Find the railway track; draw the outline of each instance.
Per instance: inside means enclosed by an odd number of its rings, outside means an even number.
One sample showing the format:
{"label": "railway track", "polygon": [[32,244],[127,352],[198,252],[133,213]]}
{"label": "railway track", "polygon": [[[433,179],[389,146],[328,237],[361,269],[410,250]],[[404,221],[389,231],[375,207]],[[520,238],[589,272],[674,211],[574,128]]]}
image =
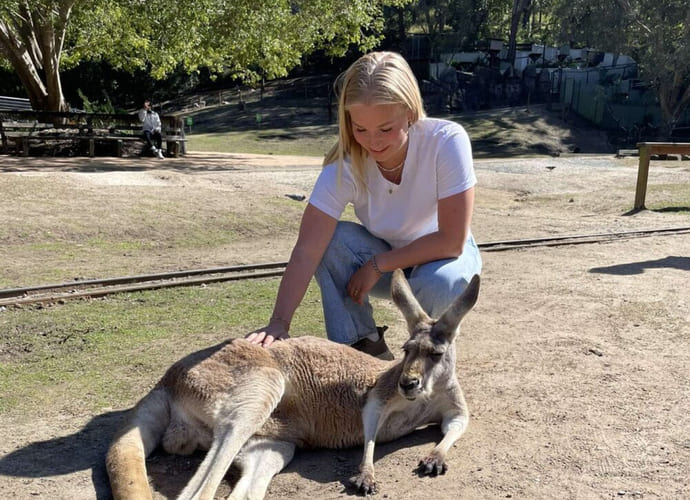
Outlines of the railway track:
{"label": "railway track", "polygon": [[[273,277],[282,275],[287,262],[275,262],[259,264],[201,269],[80,281],[0,290],[0,307],[7,307],[46,303],[58,303],[77,298],[95,298],[113,294],[185,286],[195,286],[212,283]],[[670,228],[620,232],[562,236],[528,239],[498,241],[478,244],[483,252],[506,251],[543,247],[566,246],[583,244],[602,243],[634,238],[690,234],[690,226]]]}

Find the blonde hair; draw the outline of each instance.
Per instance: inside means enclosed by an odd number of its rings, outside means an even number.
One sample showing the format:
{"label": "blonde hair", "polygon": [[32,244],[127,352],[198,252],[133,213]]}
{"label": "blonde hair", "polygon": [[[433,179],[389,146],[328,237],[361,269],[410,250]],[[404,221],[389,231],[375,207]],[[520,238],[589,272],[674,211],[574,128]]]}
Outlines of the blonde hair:
{"label": "blonde hair", "polygon": [[419,85],[409,65],[401,55],[393,52],[372,52],[361,57],[336,79],[335,90],[338,97],[338,113],[339,135],[337,142],[325,157],[324,165],[337,162],[340,177],[344,159],[349,158],[357,182],[366,187],[364,167],[368,154],[354,139],[349,107],[354,104],[378,105],[383,104],[400,104],[406,108],[411,118],[410,125],[425,116]]}

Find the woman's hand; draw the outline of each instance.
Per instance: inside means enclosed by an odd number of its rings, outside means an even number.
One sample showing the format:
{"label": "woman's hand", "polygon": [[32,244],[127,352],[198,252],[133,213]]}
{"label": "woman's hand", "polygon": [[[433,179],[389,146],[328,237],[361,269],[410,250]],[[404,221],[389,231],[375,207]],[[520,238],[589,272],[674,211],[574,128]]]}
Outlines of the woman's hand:
{"label": "woman's hand", "polygon": [[354,273],[348,282],[347,289],[348,294],[353,301],[361,305],[363,304],[364,298],[376,284],[381,275],[374,267],[371,260],[369,260]]}
{"label": "woman's hand", "polygon": [[276,341],[284,340],[290,337],[289,336],[288,331],[284,323],[276,321],[271,321],[268,325],[263,328],[258,329],[246,335],[245,339],[252,343],[267,347],[271,346]]}

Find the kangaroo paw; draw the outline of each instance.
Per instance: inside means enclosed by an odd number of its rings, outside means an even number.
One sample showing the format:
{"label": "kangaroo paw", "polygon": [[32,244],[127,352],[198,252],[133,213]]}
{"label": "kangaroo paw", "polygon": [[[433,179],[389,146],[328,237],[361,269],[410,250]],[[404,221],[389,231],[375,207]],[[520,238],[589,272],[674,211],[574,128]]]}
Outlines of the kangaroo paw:
{"label": "kangaroo paw", "polygon": [[375,494],[377,491],[377,485],[374,477],[373,472],[360,472],[360,473],[350,478],[350,482],[353,487],[357,490],[357,492],[366,496]]}
{"label": "kangaroo paw", "polygon": [[420,461],[418,467],[418,471],[420,475],[425,475],[436,476],[439,474],[444,474],[449,469],[445,461],[445,457],[438,453],[432,452],[431,454]]}

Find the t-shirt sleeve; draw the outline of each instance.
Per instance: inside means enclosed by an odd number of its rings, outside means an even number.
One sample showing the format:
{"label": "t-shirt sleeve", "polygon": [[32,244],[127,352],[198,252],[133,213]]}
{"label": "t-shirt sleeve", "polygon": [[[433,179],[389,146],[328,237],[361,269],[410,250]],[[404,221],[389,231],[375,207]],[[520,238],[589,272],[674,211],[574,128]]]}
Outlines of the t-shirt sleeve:
{"label": "t-shirt sleeve", "polygon": [[438,170],[437,186],[439,200],[465,191],[474,186],[477,182],[473,164],[471,144],[468,134],[459,124],[451,128],[439,149],[437,166]]}
{"label": "t-shirt sleeve", "polygon": [[337,164],[329,164],[323,168],[317,179],[309,200],[309,203],[326,214],[336,219],[340,218],[348,202],[352,202],[354,198],[354,183],[348,174],[344,171],[340,179],[338,177],[338,169]]}

